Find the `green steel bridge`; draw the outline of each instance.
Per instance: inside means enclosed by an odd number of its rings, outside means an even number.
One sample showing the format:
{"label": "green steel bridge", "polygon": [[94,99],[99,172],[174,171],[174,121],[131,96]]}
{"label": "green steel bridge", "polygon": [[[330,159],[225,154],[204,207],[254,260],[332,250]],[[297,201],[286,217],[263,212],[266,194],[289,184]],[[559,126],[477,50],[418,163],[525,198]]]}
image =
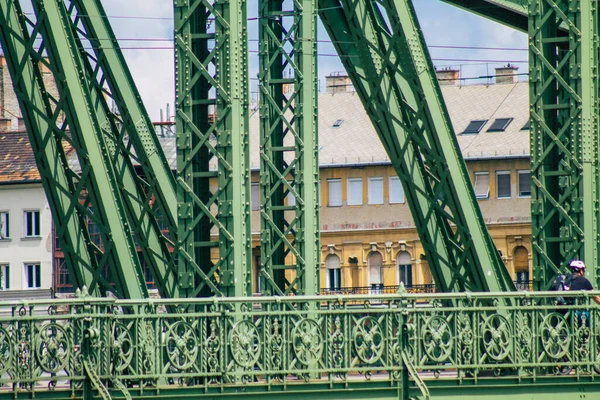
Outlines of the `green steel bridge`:
{"label": "green steel bridge", "polygon": [[[570,293],[572,305],[557,307],[555,294],[542,291],[571,258],[584,259],[594,286],[599,287],[599,158],[598,105],[599,9],[596,0],[441,0],[529,34],[533,263],[535,293],[517,292],[483,222],[418,23],[410,0],[259,0],[261,151],[261,297],[251,297],[251,243],[249,179],[247,6],[245,0],[174,0],[178,173],[170,171],[100,0],[1,0],[0,5],[0,39],[74,286],[80,289],[76,300],[0,303],[0,399],[120,398],[211,399],[323,397],[327,399],[494,398],[535,399],[553,395],[566,399],[600,398],[599,352],[600,312],[589,293]],[[335,296],[319,296],[319,249],[316,18],[322,21],[401,181],[439,293]],[[149,266],[162,300],[149,300],[142,267]],[[56,81],[57,95],[46,88],[42,70]],[[90,239],[89,221],[99,227],[100,244]],[[78,170],[67,161],[70,152],[77,154]],[[293,206],[283,201],[290,193],[297,199]],[[118,298],[102,297],[109,291]]]}

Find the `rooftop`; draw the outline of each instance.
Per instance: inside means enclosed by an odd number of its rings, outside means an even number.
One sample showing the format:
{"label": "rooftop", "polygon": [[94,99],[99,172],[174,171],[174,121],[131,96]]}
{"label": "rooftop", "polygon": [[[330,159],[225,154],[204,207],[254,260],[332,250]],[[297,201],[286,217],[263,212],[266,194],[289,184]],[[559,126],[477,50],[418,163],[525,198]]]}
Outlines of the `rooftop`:
{"label": "rooftop", "polygon": [[[512,84],[476,85],[457,86],[444,84],[441,88],[462,154],[466,160],[504,158],[529,158],[529,130],[521,129],[528,123],[528,82],[520,82]],[[319,158],[321,167],[379,164],[386,164],[390,162],[366,113],[358,96],[354,91],[334,94],[319,93]],[[40,182],[40,178],[26,132],[7,132],[0,134],[0,183]],[[256,171],[260,166],[259,145],[260,117],[258,112],[252,112],[250,118],[250,167]],[[176,168],[176,141],[174,136],[158,136],[172,170]],[[477,133],[463,133],[472,121],[483,121]],[[77,169],[75,156],[71,166]]]}

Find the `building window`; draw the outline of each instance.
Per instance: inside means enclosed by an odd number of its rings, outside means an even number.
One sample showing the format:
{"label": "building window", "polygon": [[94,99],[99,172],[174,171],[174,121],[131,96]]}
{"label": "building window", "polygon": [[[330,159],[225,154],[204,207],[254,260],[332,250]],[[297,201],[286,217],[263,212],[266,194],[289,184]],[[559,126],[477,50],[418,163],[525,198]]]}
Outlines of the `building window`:
{"label": "building window", "polygon": [[337,207],[342,206],[341,180],[342,179],[328,179],[328,206],[333,207]]}
{"label": "building window", "polygon": [[363,204],[362,178],[348,178],[347,200],[347,204],[352,206],[361,205]]}
{"label": "building window", "polygon": [[35,237],[40,236],[40,211],[24,211],[24,227],[25,237]]}
{"label": "building window", "polygon": [[513,263],[515,274],[515,285],[518,290],[529,290],[529,254],[527,249],[523,246],[519,246],[515,248],[513,256]]}
{"label": "building window", "polygon": [[475,177],[474,188],[475,194],[477,199],[485,199],[489,198],[489,172],[475,172]]}
{"label": "building window", "polygon": [[497,198],[511,198],[511,178],[510,171],[497,171],[496,175],[497,181],[496,179]]}
{"label": "building window", "polygon": [[371,293],[382,293],[383,291],[382,271],[383,263],[383,258],[380,252],[375,251],[370,254],[368,258],[369,279],[369,283],[371,287]]}
{"label": "building window", "polygon": [[384,200],[383,191],[383,177],[370,177],[368,181],[368,204],[383,204]]}
{"label": "building window", "polygon": [[260,210],[260,188],[259,183],[251,183],[251,209],[254,211]]}
{"label": "building window", "polygon": [[518,171],[518,179],[519,193],[519,197],[530,197],[531,195],[531,182],[530,171]]}
{"label": "building window", "polygon": [[333,254],[329,254],[326,259],[327,279],[327,290],[332,291],[339,290],[341,287],[341,277],[340,260],[338,256]]}
{"label": "building window", "polygon": [[41,272],[39,263],[35,264],[25,264],[25,277],[27,288],[41,288]]}
{"label": "building window", "polygon": [[6,290],[10,289],[10,266],[7,264],[3,264],[1,265],[0,266],[0,290]]}
{"label": "building window", "polygon": [[9,220],[9,213],[6,211],[1,211],[0,214],[0,239],[5,239],[10,237]]}
{"label": "building window", "polygon": [[398,274],[398,281],[403,283],[405,287],[410,287],[413,285],[412,276],[412,271],[411,258],[409,253],[405,251],[401,251],[397,256]]}
{"label": "building window", "polygon": [[389,204],[396,204],[405,203],[405,196],[402,184],[398,176],[389,176]]}

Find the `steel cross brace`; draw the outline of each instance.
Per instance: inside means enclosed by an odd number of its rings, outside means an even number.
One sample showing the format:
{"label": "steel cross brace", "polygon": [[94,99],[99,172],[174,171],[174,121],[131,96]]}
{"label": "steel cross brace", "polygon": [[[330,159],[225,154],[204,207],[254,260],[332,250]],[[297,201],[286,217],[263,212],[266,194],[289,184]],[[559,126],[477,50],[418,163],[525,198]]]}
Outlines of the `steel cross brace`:
{"label": "steel cross brace", "polygon": [[319,5],[321,18],[391,160],[407,193],[408,201],[436,283],[441,291],[499,291],[514,290],[514,286],[488,234],[475,198],[439,89],[411,3],[407,0],[372,2],[360,0],[322,0]]}
{"label": "steel cross brace", "polygon": [[[174,247],[173,239],[176,233],[176,202],[174,186],[174,178],[132,78],[100,0],[74,0],[70,6],[73,32],[77,33],[83,42],[80,47],[82,56],[88,67],[89,80],[94,83],[97,94],[94,104],[102,105],[103,125],[112,128],[106,131],[114,136],[111,140],[116,146],[115,162],[122,164],[118,176],[122,179],[123,197],[125,201],[131,203],[128,207],[132,212],[130,220],[145,261],[152,273],[154,281],[162,297],[179,297],[174,261],[171,252]],[[105,97],[112,99],[119,109],[118,114],[113,113],[109,108]],[[135,160],[140,164],[141,174],[137,173],[133,165],[125,160]],[[164,235],[158,222],[166,225],[168,231]]]}
{"label": "steel cross brace", "polygon": [[574,258],[583,259],[590,268],[586,270],[595,286],[599,283],[598,214],[599,193],[598,188],[598,53],[599,49],[598,26],[598,3],[593,1],[531,0],[529,9],[531,133],[532,225],[534,280],[535,289],[544,289],[558,271],[568,271],[568,261]]}
{"label": "steel cross brace", "polygon": [[265,0],[260,2],[260,71],[259,75],[261,126],[260,146],[261,150],[260,202],[261,224],[261,260],[260,273],[264,293],[282,295],[293,294],[314,294],[318,292],[319,238],[318,204],[317,117],[316,39],[316,5],[313,0],[293,1],[291,10],[283,10],[281,1]]}
{"label": "steel cross brace", "polygon": [[35,0],[33,6],[37,20],[36,28],[42,35],[50,61],[50,69],[53,73],[60,94],[63,108],[76,149],[82,171],[81,176],[89,176],[89,186],[84,187],[87,191],[89,204],[95,211],[92,221],[98,224],[105,254],[98,264],[108,264],[110,277],[114,282],[117,296],[127,298],[147,298],[147,289],[128,219],[128,205],[122,198],[119,186],[120,180],[112,159],[112,149],[103,129],[101,115],[94,102],[96,94],[93,88],[88,86],[86,67],[78,52],[79,42],[74,36],[71,29],[71,21],[62,0]]}
{"label": "steel cross brace", "polygon": [[[175,0],[175,19],[178,180],[177,194],[179,227],[177,248],[178,258],[178,278],[181,289],[187,297],[208,296],[247,296],[251,294],[251,242],[249,178],[248,98],[246,4],[244,0],[191,1]],[[213,229],[216,237],[210,236]]]}
{"label": "steel cross brace", "polygon": [[0,2],[0,40],[20,106],[43,185],[53,216],[56,234],[60,241],[73,285],[80,288],[87,285],[92,295],[99,295],[101,291],[108,289],[108,284],[101,276],[98,261],[103,255],[90,238],[86,223],[91,216],[89,209],[80,202],[79,195],[90,179],[86,173],[81,176],[71,169],[68,158],[73,143],[62,126],[62,116],[60,110],[61,100],[53,98],[45,87],[40,68],[47,64],[42,53],[35,49],[45,47],[33,45],[38,38],[35,31],[31,37],[28,32],[28,25],[36,25],[30,21],[27,21],[19,2],[14,0]]}

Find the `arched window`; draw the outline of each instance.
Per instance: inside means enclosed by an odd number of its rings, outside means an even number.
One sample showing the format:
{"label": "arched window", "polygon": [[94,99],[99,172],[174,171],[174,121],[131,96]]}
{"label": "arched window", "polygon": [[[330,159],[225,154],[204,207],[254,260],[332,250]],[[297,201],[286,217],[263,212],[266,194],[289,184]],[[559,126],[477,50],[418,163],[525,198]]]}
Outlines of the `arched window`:
{"label": "arched window", "polygon": [[369,284],[371,285],[371,289],[376,290],[383,290],[382,272],[383,260],[381,253],[377,252],[371,252],[368,258],[369,276]]}
{"label": "arched window", "polygon": [[527,249],[523,246],[519,246],[515,248],[513,256],[513,264],[515,273],[515,277],[516,285],[518,290],[529,290],[529,262],[528,253]]}
{"label": "arched window", "polygon": [[326,261],[327,277],[327,289],[331,291],[340,290],[341,286],[341,277],[340,260],[338,256],[333,254],[327,255]]}
{"label": "arched window", "polygon": [[398,276],[398,283],[402,282],[405,287],[411,287],[413,284],[411,258],[409,253],[405,251],[401,251],[397,256]]}

